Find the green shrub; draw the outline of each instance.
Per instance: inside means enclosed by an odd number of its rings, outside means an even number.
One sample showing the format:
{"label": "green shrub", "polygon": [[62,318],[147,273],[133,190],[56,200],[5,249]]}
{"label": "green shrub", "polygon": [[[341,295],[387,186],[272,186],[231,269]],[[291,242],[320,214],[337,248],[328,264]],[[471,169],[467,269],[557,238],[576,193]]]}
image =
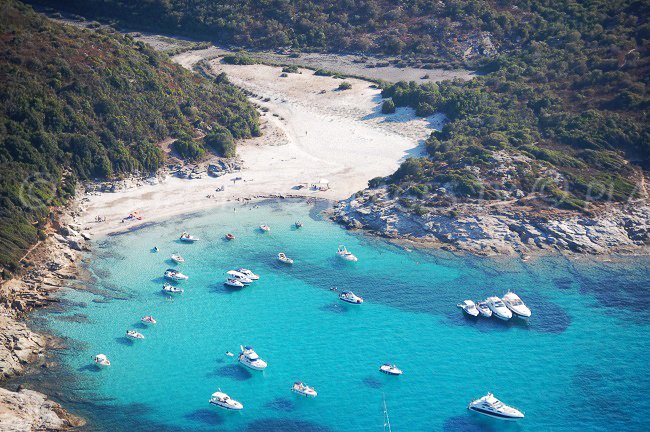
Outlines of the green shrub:
{"label": "green shrub", "polygon": [[382,107],[382,113],[387,114],[394,113],[396,109],[395,105],[392,99],[388,99],[383,102]]}
{"label": "green shrub", "polygon": [[228,129],[221,127],[215,127],[209,134],[204,137],[204,141],[206,145],[214,150],[219,156],[226,157],[236,157],[236,145],[232,135]]}
{"label": "green shrub", "polygon": [[185,159],[192,161],[195,161],[202,158],[205,154],[205,150],[201,144],[194,140],[190,138],[183,137],[178,139],[173,143],[173,147],[175,151],[176,151],[180,158]]}
{"label": "green shrub", "polygon": [[348,90],[352,88],[352,86],[349,82],[345,82],[345,81],[340,83],[337,89],[340,91]]}

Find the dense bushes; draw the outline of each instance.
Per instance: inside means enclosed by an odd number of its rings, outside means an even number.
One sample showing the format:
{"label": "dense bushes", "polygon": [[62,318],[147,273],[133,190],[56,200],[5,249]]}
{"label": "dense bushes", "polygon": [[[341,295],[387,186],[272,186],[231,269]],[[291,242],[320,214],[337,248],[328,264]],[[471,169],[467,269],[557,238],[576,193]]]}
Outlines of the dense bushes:
{"label": "dense bushes", "polygon": [[387,114],[394,113],[396,109],[395,104],[392,99],[388,99],[384,101],[382,105],[382,113]]}
{"label": "dense bushes", "polygon": [[[259,135],[258,115],[241,92],[224,80],[212,83],[184,70],[150,48],[128,36],[113,35],[103,31],[92,32],[50,22],[20,3],[7,0],[0,3],[0,26],[3,36],[0,40],[0,188],[0,267],[12,270],[26,249],[39,237],[51,206],[62,204],[72,194],[77,179],[112,178],[135,172],[154,172],[163,162],[165,155],[155,143],[167,137],[191,136],[208,125],[219,126],[237,138]],[[185,157],[198,157],[203,149],[194,147],[190,141],[180,139],[175,148]]]}
{"label": "dense bushes", "polygon": [[205,150],[201,144],[195,141],[189,137],[181,137],[176,140],[173,144],[173,148],[177,153],[179,157],[192,161],[195,161],[201,158],[205,155]]}
{"label": "dense bushes", "polygon": [[206,145],[214,150],[219,155],[223,157],[234,157],[236,154],[236,146],[232,135],[228,129],[222,127],[218,127],[205,136],[204,141]]}

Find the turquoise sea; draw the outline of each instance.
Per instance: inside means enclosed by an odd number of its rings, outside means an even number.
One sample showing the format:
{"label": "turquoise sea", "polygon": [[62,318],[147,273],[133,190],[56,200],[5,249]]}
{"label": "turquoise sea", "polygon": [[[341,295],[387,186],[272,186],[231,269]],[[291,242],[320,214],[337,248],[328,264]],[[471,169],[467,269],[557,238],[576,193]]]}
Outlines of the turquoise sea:
{"label": "turquoise sea", "polygon": [[[647,417],[650,412],[648,357],[650,321],[650,289],[647,257],[603,261],[552,257],[530,260],[461,257],[439,252],[409,251],[379,239],[351,233],[322,218],[317,207],[295,202],[264,202],[257,206],[225,206],[203,214],[183,217],[96,242],[89,268],[95,278],[88,291],[68,290],[63,296],[64,308],[39,314],[48,330],[66,339],[69,348],[59,354],[63,367],[45,373],[46,386],[67,406],[90,419],[90,431],[384,431],[383,401],[384,397],[393,431],[522,431],[647,430]],[[468,297],[475,300],[505,293],[511,288],[533,309],[530,323],[465,318],[455,305]],[[466,410],[468,402],[489,392],[526,413],[526,419],[513,423],[481,417]],[[174,266],[168,257],[177,251],[187,262],[176,266],[189,276],[184,294],[170,301],[160,292],[163,270]],[[243,368],[224,352],[237,352],[240,344],[250,344],[269,365],[262,373]],[[222,284],[225,271],[242,266],[253,270],[262,278],[245,289],[229,289]],[[227,412],[207,404],[211,394],[220,389],[244,404],[243,412]],[[289,391],[294,380],[303,380],[320,392],[315,399],[302,399]],[[331,286],[361,294],[366,301],[361,307],[341,303]],[[360,259],[356,264],[345,263],[334,257],[338,244],[344,244]],[[113,365],[103,371],[91,366],[91,357],[99,352],[108,355]],[[385,361],[395,362],[405,373],[397,378],[377,372]],[[138,329],[147,339],[133,343],[123,337],[127,329]],[[179,243],[178,236],[185,230],[202,239],[194,244]],[[296,260],[291,268],[275,261],[280,250]],[[144,329],[138,320],[151,313],[159,323]],[[273,230],[263,235],[257,226],[267,222]],[[222,239],[228,231],[238,236],[232,243]],[[293,221],[302,220],[304,228],[296,230]]]}

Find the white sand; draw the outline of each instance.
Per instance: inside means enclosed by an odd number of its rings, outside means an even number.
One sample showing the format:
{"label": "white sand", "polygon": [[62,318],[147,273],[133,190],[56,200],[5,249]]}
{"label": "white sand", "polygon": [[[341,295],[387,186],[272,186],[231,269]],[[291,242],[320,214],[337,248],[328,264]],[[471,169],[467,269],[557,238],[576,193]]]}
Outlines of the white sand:
{"label": "white sand", "polygon": [[[98,235],[129,229],[135,225],[168,218],[176,215],[204,210],[225,202],[278,194],[322,198],[334,200],[345,199],[366,187],[369,179],[392,174],[404,158],[421,152],[419,145],[428,135],[433,127],[440,126],[442,118],[417,119],[409,108],[388,116],[382,115],[379,90],[370,88],[369,82],[347,78],[352,85],[352,90],[335,91],[341,80],[315,76],[308,69],[281,79],[281,68],[261,65],[242,66],[224,65],[212,60],[214,71],[225,71],[233,83],[249,90],[260,97],[252,100],[269,111],[262,116],[264,136],[239,142],[238,153],[244,163],[244,170],[218,178],[207,177],[191,180],[168,177],[156,185],[145,185],[114,193],[87,196],[88,201],[83,204],[82,222]],[[203,58],[197,50],[176,56],[175,61],[187,67]],[[292,189],[299,184],[317,182],[321,179],[329,180],[330,190]],[[122,218],[137,210],[143,220],[123,223]],[[96,216],[106,217],[106,222],[94,223]],[[225,192],[214,192],[218,186],[225,186]],[[234,177],[242,177],[242,181],[232,182]],[[259,99],[270,98],[267,103]]]}

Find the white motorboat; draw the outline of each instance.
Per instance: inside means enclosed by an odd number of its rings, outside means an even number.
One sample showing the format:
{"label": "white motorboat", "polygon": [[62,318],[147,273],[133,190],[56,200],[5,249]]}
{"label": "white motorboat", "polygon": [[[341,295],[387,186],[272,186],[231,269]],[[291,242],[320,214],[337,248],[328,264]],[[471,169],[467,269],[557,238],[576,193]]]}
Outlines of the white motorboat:
{"label": "white motorboat", "polygon": [[225,354],[225,355],[230,357],[234,357],[234,353],[233,353],[229,351],[228,350]]}
{"label": "white motorboat", "polygon": [[184,292],[183,288],[173,286],[168,284],[164,284],[162,290],[164,293],[175,294],[180,294]]}
{"label": "white motorboat", "polygon": [[259,357],[252,347],[248,346],[244,347],[240,345],[240,354],[237,360],[242,364],[252,369],[257,370],[263,370],[267,367],[267,363]]}
{"label": "white motorboat", "polygon": [[164,277],[167,279],[175,281],[180,281],[189,279],[190,278],[179,271],[174,269],[169,268],[171,269],[167,269],[164,273]]}
{"label": "white motorboat", "polygon": [[340,292],[339,298],[340,300],[353,304],[359,304],[363,303],[363,298],[354,294],[353,292],[349,291],[345,291],[341,293]]}
{"label": "white motorboat", "polygon": [[278,261],[279,261],[285,264],[292,264],[294,263],[293,259],[289,258],[283,253],[282,252],[278,254]]}
{"label": "white motorboat", "polygon": [[244,287],[244,284],[236,279],[229,278],[224,282],[224,286],[225,285],[232,287],[240,288]]}
{"label": "white motorboat", "polygon": [[459,307],[463,310],[464,313],[471,317],[477,317],[480,313],[475,304],[472,300],[464,300],[463,303],[456,305]]}
{"label": "white motorboat", "polygon": [[231,270],[227,272],[227,274],[229,279],[234,279],[240,282],[245,285],[249,285],[253,282],[251,278],[248,277],[242,273],[239,272],[234,270]]}
{"label": "white motorboat", "polygon": [[262,232],[270,232],[270,230],[271,230],[269,226],[265,224],[261,224],[259,227]]}
{"label": "white motorboat", "polygon": [[524,414],[520,411],[503,403],[488,392],[487,395],[473,401],[468,405],[468,409],[484,415],[500,419],[509,420],[516,420],[524,418]]}
{"label": "white motorboat", "polygon": [[180,240],[184,242],[192,243],[198,241],[199,239],[193,236],[186,232],[183,232],[180,237]]}
{"label": "white motorboat", "polygon": [[144,335],[134,330],[127,330],[126,332],[126,336],[131,339],[140,340],[141,340],[145,339]]}
{"label": "white motorboat", "polygon": [[214,393],[209,401],[210,404],[226,409],[231,410],[242,410],[243,406],[240,402],[235,400],[231,398],[225,393],[219,391]]}
{"label": "white motorboat", "polygon": [[260,276],[254,273],[250,270],[245,268],[237,268],[236,271],[243,274],[253,281],[258,280],[259,280]]}
{"label": "white motorboat", "polygon": [[493,317],[494,316],[502,320],[506,321],[512,318],[512,313],[505,305],[502,300],[495,296],[491,296],[486,299],[486,302],[488,306],[493,313]]}
{"label": "white motorboat", "polygon": [[146,316],[142,318],[141,321],[144,324],[157,324],[157,321],[151,316]]}
{"label": "white motorboat", "polygon": [[480,301],[476,303],[476,307],[481,315],[488,318],[492,316],[492,312],[488,305],[486,301]]}
{"label": "white motorboat", "polygon": [[303,223],[299,221],[296,221],[294,225],[296,228],[300,228],[303,227]]}
{"label": "white motorboat", "polygon": [[396,366],[396,365],[388,363],[384,363],[386,364],[381,365],[379,369],[380,372],[390,375],[399,375],[403,374],[403,371]]}
{"label": "white motorboat", "polygon": [[94,362],[97,366],[102,367],[107,367],[111,365],[111,363],[105,354],[97,354],[93,359]]}
{"label": "white motorboat", "polygon": [[346,261],[353,262],[357,262],[358,258],[350,252],[348,251],[344,245],[340,245],[338,248],[337,253],[336,251],[337,256]]}
{"label": "white motorboat", "polygon": [[176,263],[180,264],[185,262],[184,258],[181,255],[177,254],[173,254],[172,256],[171,254],[171,260]]}
{"label": "white motorboat", "polygon": [[531,316],[531,312],[529,308],[525,305],[518,295],[509,291],[503,296],[502,300],[505,305],[509,309],[517,316],[521,318],[527,319]]}
{"label": "white motorboat", "polygon": [[314,397],[318,396],[316,390],[312,387],[307,386],[307,385],[302,382],[298,381],[296,381],[293,385],[291,391],[297,394],[307,397]]}

